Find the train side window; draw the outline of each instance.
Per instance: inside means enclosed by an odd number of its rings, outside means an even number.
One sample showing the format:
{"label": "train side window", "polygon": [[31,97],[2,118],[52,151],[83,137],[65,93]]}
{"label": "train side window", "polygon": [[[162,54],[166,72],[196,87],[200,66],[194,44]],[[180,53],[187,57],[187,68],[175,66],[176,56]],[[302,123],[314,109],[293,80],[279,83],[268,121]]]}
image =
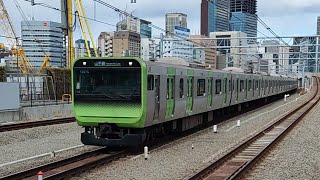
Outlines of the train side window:
{"label": "train side window", "polygon": [[222,80],[218,79],[216,81],[216,90],[215,94],[220,94],[221,92],[221,81]]}
{"label": "train side window", "polygon": [[230,79],[229,81],[229,92],[233,91],[232,90],[232,84]]}
{"label": "train side window", "polygon": [[258,91],[259,87],[259,82],[260,81],[256,80],[256,88]]}
{"label": "train side window", "polygon": [[239,89],[240,93],[242,90],[243,92],[245,88],[244,87],[244,80],[240,80],[240,91]]}
{"label": "train side window", "polygon": [[148,79],[147,77],[148,81],[147,83],[148,85],[148,90],[150,91],[154,90],[154,75],[148,75]]}
{"label": "train side window", "polygon": [[197,84],[197,96],[204,96],[205,94],[205,79],[198,79]]}
{"label": "train side window", "polygon": [[252,89],[252,80],[249,80],[248,90],[251,91]]}
{"label": "train side window", "polygon": [[179,89],[179,97],[182,98],[184,97],[184,82],[183,78],[180,78]]}

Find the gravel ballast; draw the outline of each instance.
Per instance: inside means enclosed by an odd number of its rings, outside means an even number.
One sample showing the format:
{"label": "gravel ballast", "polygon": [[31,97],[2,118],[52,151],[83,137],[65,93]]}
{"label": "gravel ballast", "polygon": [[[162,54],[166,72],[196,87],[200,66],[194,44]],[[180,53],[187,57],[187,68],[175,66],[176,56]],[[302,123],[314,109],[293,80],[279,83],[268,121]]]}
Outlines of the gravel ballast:
{"label": "gravel ballast", "polygon": [[310,114],[306,116],[296,129],[289,133],[289,136],[285,138],[284,142],[280,143],[280,147],[272,154],[272,156],[263,161],[263,167],[259,168],[258,172],[254,173],[254,175],[250,176],[250,179],[255,179],[259,180],[264,179],[268,180],[271,179],[283,180],[292,179],[315,179],[313,180],[319,179],[320,175],[320,158],[319,154],[320,144],[319,140],[320,136],[320,118],[320,104],[318,104],[311,112]]}
{"label": "gravel ballast", "polygon": [[[82,144],[80,140],[80,133],[84,130],[75,123],[68,123],[66,124],[52,125],[48,126],[5,132],[0,132],[0,164],[2,164],[22,159],[31,157],[50,152],[72,147],[77,146]],[[97,148],[85,146],[61,152],[56,154],[56,157],[52,158],[50,156],[41,157],[36,159],[24,161],[24,162],[6,166],[0,168],[0,176],[8,175],[8,174],[28,169],[35,166],[65,158]]]}
{"label": "gravel ballast", "polygon": [[[276,118],[301,104],[312,94],[310,93],[295,101],[298,95],[293,95],[287,99],[287,102],[279,101],[256,112],[247,114],[222,123],[218,125],[218,133],[213,133],[212,128],[204,130],[200,132],[170,143],[150,152],[148,160],[145,160],[143,155],[133,157],[129,157],[115,162],[110,165],[95,169],[88,173],[75,178],[73,179],[149,179],[181,179],[202,168],[219,157],[227,151],[260,129],[267,124],[276,119]],[[241,127],[236,127],[236,120],[241,120]],[[262,113],[264,115],[257,116]],[[194,147],[192,150],[192,144]]]}

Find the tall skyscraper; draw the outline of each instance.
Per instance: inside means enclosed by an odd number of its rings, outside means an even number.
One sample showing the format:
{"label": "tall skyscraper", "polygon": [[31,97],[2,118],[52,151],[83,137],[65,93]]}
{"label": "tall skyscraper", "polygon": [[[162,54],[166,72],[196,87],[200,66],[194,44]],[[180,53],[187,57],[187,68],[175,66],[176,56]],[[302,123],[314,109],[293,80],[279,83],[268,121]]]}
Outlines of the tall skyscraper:
{"label": "tall skyscraper", "polygon": [[317,19],[317,35],[320,35],[320,16],[318,16]]}
{"label": "tall skyscraper", "polygon": [[24,48],[26,56],[27,56],[30,62],[34,68],[40,68],[43,61],[45,57],[45,52],[50,58],[50,65],[56,67],[60,67],[65,66],[65,57],[63,43],[63,39],[64,37],[60,23],[48,21],[29,21],[27,24],[24,20],[21,24],[22,43],[22,47]]}
{"label": "tall skyscraper", "polygon": [[166,32],[170,32],[165,34],[167,35],[167,36],[174,33],[175,26],[184,27],[182,28],[187,28],[187,15],[182,13],[166,13],[166,20],[165,18],[166,24]]}
{"label": "tall skyscraper", "polygon": [[250,37],[257,37],[257,20],[256,16],[257,10],[257,0],[230,0],[230,10],[231,14],[230,23],[230,30],[233,31],[240,31],[245,33]]}
{"label": "tall skyscraper", "polygon": [[201,5],[201,35],[203,35],[208,36],[210,32],[227,31],[229,31],[229,20],[230,14],[229,16],[230,8],[230,0],[202,0]]}

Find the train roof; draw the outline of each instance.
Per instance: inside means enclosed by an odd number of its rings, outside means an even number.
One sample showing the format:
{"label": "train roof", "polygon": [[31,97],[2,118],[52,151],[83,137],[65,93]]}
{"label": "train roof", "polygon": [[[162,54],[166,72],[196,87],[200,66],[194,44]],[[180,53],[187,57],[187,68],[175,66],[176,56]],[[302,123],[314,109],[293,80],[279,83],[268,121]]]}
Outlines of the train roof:
{"label": "train roof", "polygon": [[266,74],[260,73],[262,74],[256,73],[249,73],[245,72],[239,68],[233,67],[225,68],[224,70],[214,69],[207,67],[203,66],[205,65],[194,64],[196,63],[180,64],[176,63],[178,62],[173,63],[162,61],[145,61],[145,64],[148,66],[153,66],[170,67],[174,67],[184,69],[190,69],[201,70],[218,72],[225,73],[230,73],[248,75],[263,76],[276,77],[278,76],[273,76]]}

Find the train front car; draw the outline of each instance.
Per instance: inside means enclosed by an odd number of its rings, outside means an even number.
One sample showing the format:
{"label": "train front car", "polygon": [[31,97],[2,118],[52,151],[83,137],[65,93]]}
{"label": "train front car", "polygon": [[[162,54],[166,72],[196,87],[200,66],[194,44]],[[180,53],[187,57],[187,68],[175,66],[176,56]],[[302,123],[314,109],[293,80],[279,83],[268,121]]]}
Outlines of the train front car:
{"label": "train front car", "polygon": [[72,85],[73,89],[73,112],[79,125],[85,127],[85,132],[81,134],[81,140],[83,144],[92,145],[114,147],[130,147],[139,145],[143,143],[145,139],[144,129],[146,113],[146,96],[147,92],[146,83],[146,67],[145,63],[138,59],[121,57],[122,58],[83,58],[75,61],[72,71],[73,81]]}

